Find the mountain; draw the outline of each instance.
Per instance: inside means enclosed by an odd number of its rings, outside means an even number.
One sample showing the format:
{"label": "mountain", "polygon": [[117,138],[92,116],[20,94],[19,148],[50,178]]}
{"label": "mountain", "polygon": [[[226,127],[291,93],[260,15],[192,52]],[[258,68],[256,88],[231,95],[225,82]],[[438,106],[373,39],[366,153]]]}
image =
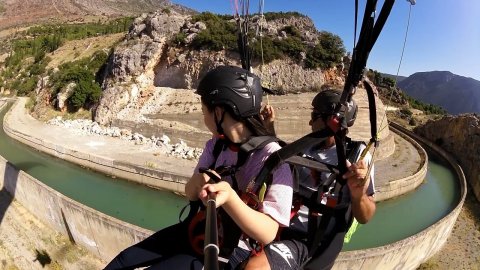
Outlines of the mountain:
{"label": "mountain", "polygon": [[0,0],[0,29],[5,29],[10,27],[42,22],[51,22],[81,20],[95,19],[90,17],[100,16],[105,17],[128,16],[133,16],[167,7],[176,9],[189,10],[184,7],[174,4],[169,0]]}
{"label": "mountain", "polygon": [[449,114],[472,113],[480,113],[480,81],[470,78],[457,75],[447,71],[432,71],[430,72],[418,72],[399,82],[398,87],[411,96],[421,101],[432,104],[442,106]]}
{"label": "mountain", "polygon": [[398,76],[390,74],[385,73],[381,73],[382,76],[385,77],[390,78],[395,80],[396,78],[397,83],[398,83],[403,80],[407,78],[408,77],[402,76],[398,75],[400,76]]}

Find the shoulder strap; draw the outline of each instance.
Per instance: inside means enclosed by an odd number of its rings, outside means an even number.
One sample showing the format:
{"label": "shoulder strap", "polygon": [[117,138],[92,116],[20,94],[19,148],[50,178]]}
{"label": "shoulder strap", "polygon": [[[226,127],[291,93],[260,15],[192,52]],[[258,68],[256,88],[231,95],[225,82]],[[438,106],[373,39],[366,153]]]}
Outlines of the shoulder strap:
{"label": "shoulder strap", "polygon": [[216,141],[213,149],[212,154],[214,158],[214,159],[213,163],[209,166],[209,169],[214,169],[215,167],[216,162],[218,158],[218,157],[222,151],[223,151],[226,146],[226,144],[225,140],[221,139],[217,139],[217,141]]}
{"label": "shoulder strap", "polygon": [[[223,209],[220,209],[220,213],[222,217],[222,222],[224,226],[229,228],[229,232],[226,236],[224,233],[223,245],[220,249],[220,256],[228,258],[237,246],[242,233],[241,229],[239,227]],[[245,162],[249,155],[254,151],[264,148],[267,144],[271,142],[280,141],[279,139],[273,136],[258,136],[251,138],[245,143],[240,146],[240,150],[238,153],[238,157],[236,165],[235,164],[236,169],[240,168]],[[234,176],[233,177],[234,186],[236,186],[236,180]]]}
{"label": "shoulder strap", "polygon": [[241,150],[246,152],[250,152],[257,149],[261,149],[271,142],[280,142],[281,140],[274,136],[255,136],[257,137],[252,137],[246,142],[240,146]]}
{"label": "shoulder strap", "polygon": [[253,151],[257,150],[262,149],[268,144],[272,142],[282,142],[280,139],[274,136],[254,136],[256,137],[251,137],[248,141],[244,143],[240,146],[240,150],[241,150],[239,153],[237,162],[236,167],[239,168],[244,164],[247,158]]}

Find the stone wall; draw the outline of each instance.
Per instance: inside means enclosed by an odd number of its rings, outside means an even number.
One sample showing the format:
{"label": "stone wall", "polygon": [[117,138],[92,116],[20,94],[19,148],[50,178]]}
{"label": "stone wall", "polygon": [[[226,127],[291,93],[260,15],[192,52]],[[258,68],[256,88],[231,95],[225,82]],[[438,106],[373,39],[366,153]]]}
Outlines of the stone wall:
{"label": "stone wall", "polygon": [[0,174],[4,176],[4,180],[0,182],[0,189],[6,189],[18,202],[32,213],[40,220],[57,231],[65,235],[69,236],[71,241],[85,247],[94,254],[105,261],[109,260],[124,248],[143,239],[153,232],[127,223],[106,215],[73,200],[56,191],[22,171],[20,171],[2,157],[0,157]]}
{"label": "stone wall", "polygon": [[375,197],[376,202],[381,201],[396,197],[411,191],[415,189],[422,184],[426,176],[428,167],[428,159],[427,154],[420,144],[410,137],[405,134],[406,130],[395,124],[396,123],[391,123],[390,127],[389,125],[390,132],[394,132],[413,145],[417,150],[421,158],[421,165],[418,170],[413,174],[407,177],[391,181],[384,185],[375,185],[376,192]]}

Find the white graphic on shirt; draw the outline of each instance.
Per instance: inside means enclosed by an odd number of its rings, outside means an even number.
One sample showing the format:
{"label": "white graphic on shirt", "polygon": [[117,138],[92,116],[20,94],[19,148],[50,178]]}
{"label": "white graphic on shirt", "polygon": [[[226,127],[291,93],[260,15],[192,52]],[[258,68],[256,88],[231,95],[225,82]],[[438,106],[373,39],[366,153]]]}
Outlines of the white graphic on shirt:
{"label": "white graphic on shirt", "polygon": [[289,248],[285,245],[281,243],[276,243],[278,244],[273,244],[269,246],[271,250],[275,251],[278,254],[287,262],[290,267],[291,267],[291,265],[289,259],[293,259],[293,256]]}

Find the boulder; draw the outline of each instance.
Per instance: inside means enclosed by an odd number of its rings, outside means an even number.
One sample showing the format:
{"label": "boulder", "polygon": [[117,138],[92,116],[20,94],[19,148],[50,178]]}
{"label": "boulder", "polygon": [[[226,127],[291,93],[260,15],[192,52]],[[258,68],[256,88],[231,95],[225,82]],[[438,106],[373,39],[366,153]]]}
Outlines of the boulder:
{"label": "boulder", "polygon": [[77,84],[72,82],[62,89],[60,91],[57,95],[57,109],[61,111],[65,111],[66,109],[66,100],[71,97],[73,93],[76,86],[76,85]]}

